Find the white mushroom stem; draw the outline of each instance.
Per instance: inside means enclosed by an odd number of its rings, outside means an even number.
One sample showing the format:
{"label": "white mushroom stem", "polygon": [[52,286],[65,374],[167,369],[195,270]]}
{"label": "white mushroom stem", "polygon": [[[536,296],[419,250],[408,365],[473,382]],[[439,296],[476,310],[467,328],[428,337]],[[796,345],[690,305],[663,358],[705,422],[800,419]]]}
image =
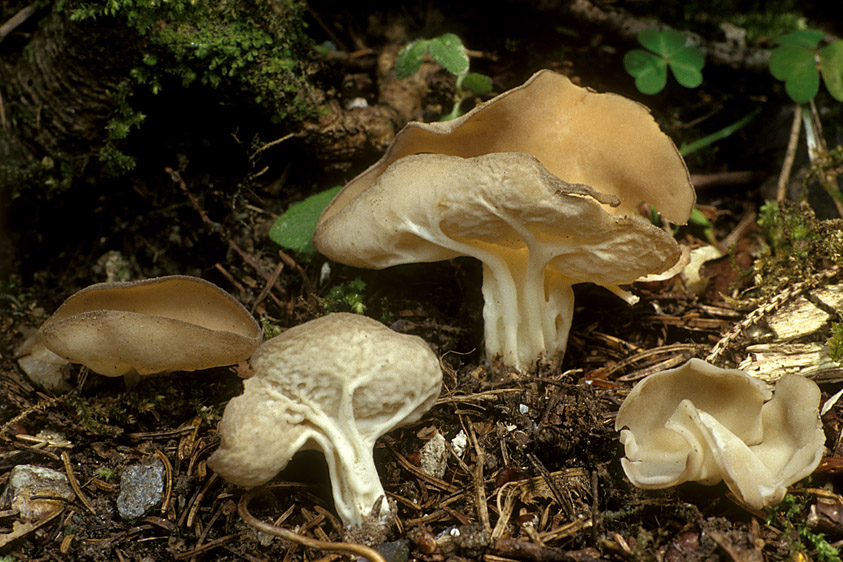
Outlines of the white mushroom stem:
{"label": "white mushroom stem", "polygon": [[481,245],[463,243],[447,236],[433,219],[429,229],[419,228],[415,224],[406,223],[401,227],[423,239],[458,253],[478,258],[483,263],[483,281],[482,286],[485,348],[489,359],[500,358],[504,364],[520,369],[526,369],[541,356],[554,357],[564,352],[573,316],[574,295],[571,281],[547,267],[554,255],[541,250],[530,231],[497,209],[492,212],[520,235],[526,244],[526,252],[523,248],[507,252],[497,248],[486,250]]}
{"label": "white mushroom stem", "polygon": [[332,493],[337,513],[344,522],[353,527],[360,527],[367,516],[376,515],[381,523],[386,523],[390,514],[389,507],[373,458],[374,443],[370,443],[359,436],[345,438],[337,431],[325,431],[325,435],[316,432],[313,437],[325,455],[332,484]]}
{"label": "white mushroom stem", "polygon": [[541,253],[531,250],[526,263],[504,262],[503,267],[495,267],[484,259],[482,292],[484,297],[484,308],[485,344],[489,359],[499,356],[505,364],[521,369],[527,368],[541,356],[554,357],[564,352],[573,316],[574,295],[571,284],[561,275],[547,269],[548,260],[537,256]]}
{"label": "white mushroom stem", "polygon": [[301,427],[309,436],[304,448],[315,448],[323,452],[326,459],[332,484],[332,493],[337,513],[345,523],[358,528],[381,499],[379,518],[384,523],[389,514],[389,508],[373,457],[374,444],[377,436],[369,437],[362,435],[354,423],[353,400],[353,388],[345,388],[346,399],[339,402],[339,412],[326,413],[322,407],[304,395],[297,396],[295,401],[285,394],[274,390],[268,392],[269,396],[279,403],[289,402],[296,403],[297,410],[305,415]]}

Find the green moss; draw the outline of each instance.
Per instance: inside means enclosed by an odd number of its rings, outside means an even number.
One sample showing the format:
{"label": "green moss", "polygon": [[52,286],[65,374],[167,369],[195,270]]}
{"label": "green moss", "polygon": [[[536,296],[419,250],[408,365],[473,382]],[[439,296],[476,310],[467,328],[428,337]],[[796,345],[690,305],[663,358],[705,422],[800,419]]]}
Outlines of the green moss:
{"label": "green moss", "polygon": [[837,363],[843,363],[843,323],[836,323],[832,325],[831,334],[827,342],[828,346],[829,359]]}
{"label": "green moss", "polygon": [[115,475],[114,471],[108,467],[101,467],[95,472],[96,477],[106,482],[109,482],[114,479]]}
{"label": "green moss", "polygon": [[332,287],[325,297],[322,302],[323,306],[327,312],[352,312],[358,314],[363,314],[366,309],[364,294],[366,287],[366,282],[359,278],[351,280]]}
{"label": "green moss", "polygon": [[[0,185],[13,186],[12,198],[29,188],[46,189],[46,194],[67,189],[85,172],[88,179],[94,179],[85,164],[92,159],[99,160],[105,177],[123,176],[135,169],[136,161],[126,142],[132,132],[142,127],[146,116],[133,102],[134,94],[147,89],[156,95],[166,88],[204,87],[215,91],[214,96],[221,105],[251,104],[268,113],[273,122],[300,121],[314,115],[317,110],[308,89],[312,43],[305,33],[302,15],[306,5],[300,0],[272,2],[243,3],[220,0],[201,2],[190,0],[106,0],[102,2],[84,2],[77,0],[56,0],[52,8],[76,22],[109,20],[109,25],[125,29],[126,45],[137,45],[137,59],[124,76],[114,76],[120,84],[111,94],[115,108],[103,131],[102,143],[92,148],[90,153],[71,158],[62,154],[52,154],[42,162],[25,166],[0,163]],[[9,103],[6,111],[35,128],[39,125],[37,116],[27,114],[24,108]],[[28,44],[24,49],[24,57],[32,54]]]}
{"label": "green moss", "polygon": [[732,24],[745,29],[747,33],[746,38],[749,43],[764,39],[768,39],[786,34],[791,32],[808,28],[807,20],[799,11],[787,11],[781,12],[773,10],[765,11],[732,14],[727,20]]}
{"label": "green moss", "polygon": [[263,330],[265,339],[270,339],[276,337],[282,333],[281,327],[273,324],[267,317],[263,316],[260,319],[261,326]]}
{"label": "green moss", "polygon": [[796,277],[803,279],[810,275],[826,269],[831,265],[843,265],[843,223],[839,220],[818,220],[807,203],[798,204],[785,201],[778,203],[771,201],[761,207],[758,222],[765,235],[766,246],[760,259],[755,262],[754,271],[763,288],[776,291]]}
{"label": "green moss", "polygon": [[12,186],[11,194],[12,200],[20,197],[25,190],[34,188],[40,190],[45,197],[49,198],[68,189],[72,184],[76,176],[80,173],[84,166],[84,159],[61,158],[57,161],[46,155],[41,161],[23,167],[13,164],[0,164],[0,185]]}
{"label": "green moss", "polygon": [[108,0],[103,4],[63,2],[62,7],[68,9],[73,20],[82,21],[93,18],[111,17],[146,39],[141,63],[133,68],[130,74],[136,83],[148,86],[154,94],[160,92],[167,77],[178,77],[184,88],[196,83],[211,87],[244,92],[257,103],[272,111],[274,120],[300,119],[310,115],[313,109],[307,99],[306,72],[311,42],[305,34],[302,19],[304,4],[296,0],[288,0],[280,4],[260,3],[237,3],[220,0],[209,2],[192,2],[184,0]]}
{"label": "green moss", "polygon": [[75,393],[70,393],[61,398],[62,402],[74,410],[79,423],[89,432],[96,435],[116,436],[122,434],[123,430],[110,424],[115,414],[115,408],[112,400],[103,400],[91,399],[80,396]]}
{"label": "green moss", "polygon": [[791,559],[796,559],[797,553],[809,553],[814,555],[812,559],[816,559],[820,562],[841,562],[840,554],[837,548],[830,544],[822,533],[815,533],[808,528],[805,522],[807,518],[808,509],[807,500],[788,493],[779,505],[772,509],[768,518],[768,525],[782,529],[784,538],[790,541]]}

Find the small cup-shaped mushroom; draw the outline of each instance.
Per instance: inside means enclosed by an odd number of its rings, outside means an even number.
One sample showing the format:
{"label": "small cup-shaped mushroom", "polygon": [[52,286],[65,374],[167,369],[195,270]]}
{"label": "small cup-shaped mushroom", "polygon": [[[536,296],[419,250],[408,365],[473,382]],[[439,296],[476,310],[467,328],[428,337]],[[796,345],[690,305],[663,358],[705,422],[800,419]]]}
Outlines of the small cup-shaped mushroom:
{"label": "small cup-shaped mushroom", "polygon": [[573,314],[573,283],[591,282],[612,289],[651,273],[659,273],[671,267],[680,255],[679,246],[669,234],[646,222],[607,213],[606,206],[618,201],[585,185],[567,183],[547,171],[537,159],[524,153],[494,153],[471,158],[434,154],[407,155],[389,166],[369,187],[335,213],[319,219],[313,243],[327,257],[353,266],[379,269],[400,264],[444,260],[459,256],[472,256],[482,261],[486,358],[525,370],[541,358],[553,361],[564,353]]}
{"label": "small cup-shaped mushroom", "polygon": [[244,381],[244,393],[231,400],[226,407],[219,426],[220,448],[208,459],[208,465],[230,483],[250,487],[267,482],[285,467],[295,453],[303,449],[321,450],[326,457],[336,511],[345,524],[358,528],[371,515],[376,523],[389,512],[373,457],[374,444],[380,436],[403,424],[418,420],[434,403],[440,392],[442,374],[437,357],[420,337],[396,333],[368,317],[338,312],[292,328],[262,344],[250,360],[254,376]]}
{"label": "small cup-shaped mushroom", "polygon": [[566,76],[543,69],[523,84],[498,96],[456,119],[435,123],[410,123],[399,132],[381,159],[346,185],[324,212],[323,219],[341,210],[349,201],[369,187],[391,164],[408,155],[427,153],[470,157],[499,152],[522,152],[535,156],[550,173],[570,183],[588,185],[602,193],[616,196],[621,203],[608,211],[620,215],[635,216],[640,204],[646,202],[655,206],[664,218],[674,223],[686,223],[696,198],[686,166],[674,144],[661,130],[647,108],[636,102],[613,93],[600,93],[574,85]]}
{"label": "small cup-shaped mushroom", "polygon": [[208,281],[188,276],[170,276],[131,282],[95,284],[70,296],[40,328],[40,340],[49,350],[71,362],[84,364],[93,371],[106,376],[143,375],[176,371],[191,371],[233,364],[248,358],[262,340],[262,330],[250,313],[231,295]]}
{"label": "small cup-shaped mushroom", "polygon": [[738,498],[751,507],[759,508],[776,504],[784,497],[787,487],[812,473],[821,459],[825,438],[819,416],[820,390],[813,381],[797,375],[784,375],[777,383],[773,394],[763,382],[739,370],[720,369],[697,359],[692,359],[682,366],[651,375],[637,384],[624,401],[618,413],[615,426],[625,447],[626,457],[621,460],[624,471],[634,485],[646,489],[666,488],[690,481],[711,485],[723,480]]}

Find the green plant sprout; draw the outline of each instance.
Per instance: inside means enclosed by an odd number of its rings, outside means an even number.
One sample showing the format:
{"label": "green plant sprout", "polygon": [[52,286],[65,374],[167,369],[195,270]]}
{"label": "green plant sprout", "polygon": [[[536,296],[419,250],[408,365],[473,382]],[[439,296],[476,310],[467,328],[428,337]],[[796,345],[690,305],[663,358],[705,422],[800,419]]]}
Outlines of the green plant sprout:
{"label": "green plant sprout", "polygon": [[107,467],[101,467],[95,472],[96,477],[106,482],[110,482],[115,477],[115,473],[111,468]]}
{"label": "green plant sprout", "polygon": [[680,154],[685,157],[714,143],[730,136],[750,123],[761,111],[761,107],[756,107],[753,111],[737,121],[713,133],[687,144],[683,143],[679,148]]}
{"label": "green plant sprout", "polygon": [[484,95],[490,93],[492,89],[491,78],[485,75],[469,71],[469,59],[467,51],[459,37],[452,33],[447,33],[432,39],[418,40],[407,45],[399,52],[395,66],[396,76],[401,80],[409,78],[418,71],[425,57],[429,55],[434,62],[456,77],[454,106],[448,114],[442,117],[442,122],[458,117],[462,113],[461,108],[462,102],[474,95]]}
{"label": "green plant sprout", "polygon": [[777,79],[785,82],[785,90],[795,103],[807,103],[815,97],[819,90],[820,74],[832,98],[843,102],[843,40],[834,41],[822,48],[818,47],[824,36],[824,32],[810,29],[796,31],[777,38],[773,41],[778,45],[770,54],[769,67],[771,74]]}
{"label": "green plant sprout", "polygon": [[635,80],[636,87],[642,94],[656,94],[666,86],[668,66],[679,85],[691,88],[698,87],[702,82],[702,70],[705,60],[704,55],[700,49],[688,44],[688,38],[680,32],[669,29],[664,30],[648,29],[640,32],[637,37],[639,43],[648,50],[633,49],[626,54],[623,61],[625,69]]}
{"label": "green plant sprout", "polygon": [[291,205],[286,212],[281,215],[271,227],[269,233],[270,239],[281,246],[295,251],[301,254],[310,255],[316,252],[311,243],[320,214],[342,187],[337,186],[313,195],[300,202]]}
{"label": "green plant sprout", "polygon": [[332,287],[322,301],[323,306],[327,312],[352,312],[356,314],[362,314],[366,311],[366,306],[364,302],[364,293],[366,289],[366,284],[361,278],[356,278]]}
{"label": "green plant sprout", "polygon": [[270,320],[267,317],[263,316],[260,319],[260,323],[264,333],[266,339],[270,339],[275,337],[281,334],[282,330],[279,326],[272,324]]}
{"label": "green plant sprout", "polygon": [[[768,525],[780,524],[789,537],[790,541],[791,554],[802,553],[812,548],[816,554],[815,559],[819,562],[841,562],[840,552],[825,537],[823,533],[814,533],[805,523],[806,519],[807,503],[806,499],[799,499],[791,494],[786,494],[781,503],[770,511],[767,521]],[[796,559],[793,555],[790,559]]]}

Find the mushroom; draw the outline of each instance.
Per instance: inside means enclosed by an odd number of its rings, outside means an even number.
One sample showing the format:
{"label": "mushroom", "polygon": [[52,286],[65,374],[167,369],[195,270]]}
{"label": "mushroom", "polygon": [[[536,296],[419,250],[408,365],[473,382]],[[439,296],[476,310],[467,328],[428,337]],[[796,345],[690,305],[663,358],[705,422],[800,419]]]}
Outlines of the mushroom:
{"label": "mushroom", "polygon": [[820,390],[812,380],[796,375],[784,375],[777,383],[774,394],[760,381],[739,370],[720,369],[696,358],[679,367],[648,376],[636,385],[621,405],[615,423],[627,456],[621,460],[624,472],[635,486],[651,489],[671,487],[687,481],[696,481],[708,486],[724,480],[729,489],[744,503],[755,509],[776,504],[785,496],[787,486],[811,474],[821,460],[825,438],[819,416]]}
{"label": "mushroom", "polygon": [[503,152],[468,158],[438,154],[409,155],[395,161],[369,186],[335,212],[323,214],[314,237],[314,246],[327,257],[353,266],[379,269],[405,263],[445,260],[459,256],[472,256],[482,261],[486,357],[520,369],[528,368],[542,357],[551,361],[564,353],[573,313],[573,284],[589,281],[619,292],[618,285],[630,283],[647,274],[665,271],[677,261],[681,251],[672,236],[646,222],[611,214],[605,205],[618,205],[617,197],[600,193],[586,185],[569,183],[550,173],[536,158],[525,153]]}
{"label": "mushroom", "polygon": [[325,210],[320,220],[326,220],[343,209],[348,202],[371,186],[391,164],[408,155],[426,153],[471,157],[498,152],[522,152],[535,156],[550,173],[572,184],[586,184],[603,193],[616,196],[621,203],[609,212],[620,215],[635,216],[640,203],[647,202],[655,206],[666,220],[680,224],[686,222],[693,208],[696,196],[685,164],[674,144],[661,130],[645,106],[614,93],[599,93],[574,85],[566,76],[542,69],[522,85],[498,96],[456,119],[437,123],[409,123],[397,135],[381,159],[346,185]]}
{"label": "mushroom", "polygon": [[262,340],[262,330],[250,313],[233,297],[212,283],[198,278],[185,276],[169,276],[138,281],[95,284],[79,291],[68,298],[40,328],[40,342],[54,353],[74,363],[82,363],[93,371],[106,376],[137,375],[176,371],[191,371],[236,363],[249,357]]}
{"label": "mushroom", "polygon": [[378,438],[398,426],[418,420],[433,404],[439,395],[442,377],[437,357],[420,337],[396,333],[370,318],[348,313],[338,313],[325,316],[292,328],[262,344],[250,359],[254,376],[244,381],[244,393],[228,402],[219,426],[220,448],[208,459],[208,466],[232,484],[250,487],[266,483],[286,466],[295,453],[303,449],[321,450],[326,457],[336,511],[345,524],[359,528],[366,520],[383,525],[389,510],[373,458],[373,447]]}

